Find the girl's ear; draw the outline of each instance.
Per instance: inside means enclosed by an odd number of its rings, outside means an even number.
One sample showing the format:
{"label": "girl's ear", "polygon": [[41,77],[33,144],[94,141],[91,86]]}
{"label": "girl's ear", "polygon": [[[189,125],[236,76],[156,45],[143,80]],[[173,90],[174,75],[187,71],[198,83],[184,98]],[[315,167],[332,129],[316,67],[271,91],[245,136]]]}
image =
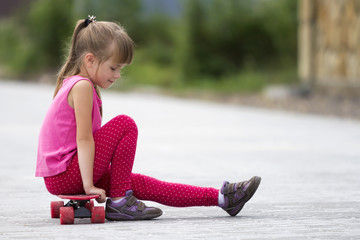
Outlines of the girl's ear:
{"label": "girl's ear", "polygon": [[96,60],[95,56],[91,53],[87,53],[84,58],[85,66],[89,69],[93,68],[94,65],[96,61],[94,60]]}

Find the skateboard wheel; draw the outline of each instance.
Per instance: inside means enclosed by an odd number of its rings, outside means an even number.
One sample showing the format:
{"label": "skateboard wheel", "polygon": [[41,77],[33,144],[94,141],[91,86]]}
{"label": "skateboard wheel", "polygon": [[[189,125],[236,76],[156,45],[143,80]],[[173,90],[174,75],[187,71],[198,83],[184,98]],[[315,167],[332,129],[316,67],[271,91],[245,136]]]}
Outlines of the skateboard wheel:
{"label": "skateboard wheel", "polygon": [[74,211],[73,207],[61,207],[60,210],[60,223],[63,224],[73,224],[74,222]]}
{"label": "skateboard wheel", "polygon": [[94,202],[95,201],[91,200],[89,202],[85,204],[85,206],[91,213],[91,211],[94,206]]}
{"label": "skateboard wheel", "polygon": [[104,223],[105,221],[105,212],[104,207],[100,206],[96,206],[92,208],[91,213],[91,223]]}
{"label": "skateboard wheel", "polygon": [[65,206],[63,201],[52,201],[50,205],[51,215],[52,218],[59,218],[60,216],[60,208]]}

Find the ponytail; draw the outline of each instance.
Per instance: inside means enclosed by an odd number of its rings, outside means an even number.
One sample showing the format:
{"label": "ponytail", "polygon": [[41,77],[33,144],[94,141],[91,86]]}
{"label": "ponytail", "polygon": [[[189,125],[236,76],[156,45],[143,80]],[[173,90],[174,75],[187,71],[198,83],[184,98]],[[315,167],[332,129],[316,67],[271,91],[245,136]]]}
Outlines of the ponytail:
{"label": "ponytail", "polygon": [[54,99],[59,90],[62,86],[63,82],[64,79],[69,76],[78,74],[80,71],[80,65],[78,62],[79,58],[80,57],[76,55],[75,49],[77,41],[77,37],[79,33],[82,29],[86,27],[86,23],[85,20],[79,20],[76,25],[74,32],[72,36],[70,50],[69,48],[69,53],[65,63],[62,67],[58,73],[57,78],[55,91],[54,93]]}
{"label": "ponytail", "polygon": [[[69,53],[65,63],[62,67],[58,73],[57,78],[55,90],[53,97],[54,99],[55,97],[62,86],[64,79],[65,79],[70,76],[78,74],[80,71],[80,56],[77,56],[76,51],[77,38],[80,31],[86,27],[88,26],[89,22],[85,21],[88,20],[88,19],[84,20],[79,20],[76,25],[74,32],[72,36],[70,50],[69,48]],[[95,85],[95,89],[98,96],[101,99],[100,91],[98,87],[98,86]],[[100,106],[100,111],[102,117],[102,106]]]}

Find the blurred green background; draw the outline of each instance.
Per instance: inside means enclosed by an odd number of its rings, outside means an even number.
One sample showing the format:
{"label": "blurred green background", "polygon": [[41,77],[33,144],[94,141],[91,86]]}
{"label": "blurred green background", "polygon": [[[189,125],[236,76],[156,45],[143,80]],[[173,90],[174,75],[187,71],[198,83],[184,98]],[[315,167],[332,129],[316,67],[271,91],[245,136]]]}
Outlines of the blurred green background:
{"label": "blurred green background", "polygon": [[[124,70],[122,82],[114,87],[121,89],[130,89],[142,86],[155,86],[175,92],[198,90],[203,90],[228,94],[259,91],[270,84],[292,84],[297,82],[297,0],[128,0],[34,0],[20,2],[12,13],[0,16],[0,77],[29,80],[35,80],[48,73],[54,76],[64,61],[67,47],[76,21],[81,18],[85,18],[89,14],[97,16],[97,20],[115,21],[122,24],[136,43],[136,50],[133,64]],[[3,6],[8,1],[1,1]]]}

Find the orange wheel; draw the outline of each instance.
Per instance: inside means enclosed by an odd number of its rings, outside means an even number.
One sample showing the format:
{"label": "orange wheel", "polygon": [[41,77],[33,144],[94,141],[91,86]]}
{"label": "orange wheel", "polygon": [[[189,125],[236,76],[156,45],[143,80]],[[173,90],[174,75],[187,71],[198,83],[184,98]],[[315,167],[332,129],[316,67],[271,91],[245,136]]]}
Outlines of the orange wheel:
{"label": "orange wheel", "polygon": [[97,207],[93,207],[91,213],[91,223],[104,223],[105,221],[105,212],[104,207],[100,206],[95,206]]}
{"label": "orange wheel", "polygon": [[51,215],[52,218],[59,218],[60,216],[60,208],[65,206],[63,201],[52,201],[50,205]]}
{"label": "orange wheel", "polygon": [[61,207],[60,210],[60,223],[63,224],[73,224],[74,222],[74,211],[73,207]]}

